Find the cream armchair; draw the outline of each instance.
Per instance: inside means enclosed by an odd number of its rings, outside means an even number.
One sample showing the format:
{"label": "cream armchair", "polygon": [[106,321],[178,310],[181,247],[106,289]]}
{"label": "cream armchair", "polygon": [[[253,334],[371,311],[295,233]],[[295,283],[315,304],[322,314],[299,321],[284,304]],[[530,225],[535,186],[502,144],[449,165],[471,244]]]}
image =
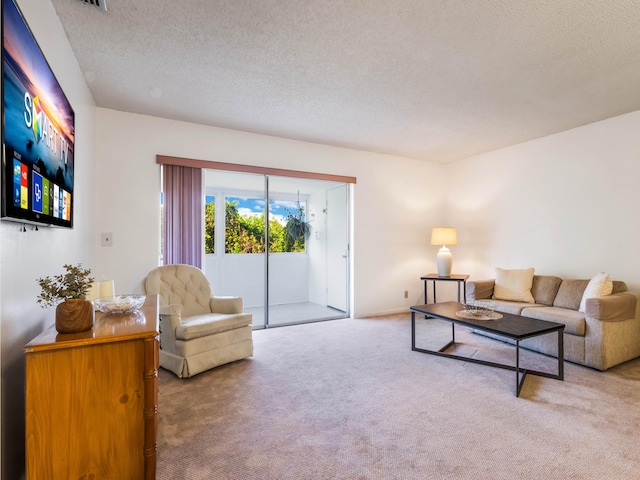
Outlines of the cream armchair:
{"label": "cream armchair", "polygon": [[252,315],[243,312],[243,300],[238,297],[214,297],[208,279],[201,270],[189,265],[178,264],[158,267],[150,272],[142,283],[142,290],[147,294],[159,294],[160,304],[160,319],[161,339],[160,366],[171,371],[181,378],[190,377],[211,368],[245,358],[253,355],[252,328]]}

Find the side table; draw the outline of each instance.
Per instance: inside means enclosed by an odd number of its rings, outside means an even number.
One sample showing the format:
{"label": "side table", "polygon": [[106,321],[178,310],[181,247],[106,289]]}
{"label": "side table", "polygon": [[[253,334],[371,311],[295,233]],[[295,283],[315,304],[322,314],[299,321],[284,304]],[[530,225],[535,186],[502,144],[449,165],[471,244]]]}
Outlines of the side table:
{"label": "side table", "polygon": [[427,297],[427,288],[429,280],[433,282],[433,303],[436,303],[436,283],[440,281],[457,282],[457,299],[458,303],[461,303],[461,283],[463,288],[463,298],[466,302],[466,281],[469,277],[469,274],[453,274],[448,277],[442,277],[437,274],[432,273],[421,277],[424,282],[424,300],[425,304],[428,304]]}

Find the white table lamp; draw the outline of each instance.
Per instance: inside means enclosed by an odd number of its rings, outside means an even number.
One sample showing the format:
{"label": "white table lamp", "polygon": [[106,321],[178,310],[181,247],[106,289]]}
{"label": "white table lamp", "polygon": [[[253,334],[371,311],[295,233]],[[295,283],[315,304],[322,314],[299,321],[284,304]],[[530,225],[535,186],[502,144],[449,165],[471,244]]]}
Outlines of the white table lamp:
{"label": "white table lamp", "polygon": [[437,255],[437,265],[438,275],[441,277],[450,277],[452,268],[452,254],[446,245],[457,245],[457,238],[456,229],[451,227],[438,227],[432,229],[431,241],[431,245],[442,245]]}

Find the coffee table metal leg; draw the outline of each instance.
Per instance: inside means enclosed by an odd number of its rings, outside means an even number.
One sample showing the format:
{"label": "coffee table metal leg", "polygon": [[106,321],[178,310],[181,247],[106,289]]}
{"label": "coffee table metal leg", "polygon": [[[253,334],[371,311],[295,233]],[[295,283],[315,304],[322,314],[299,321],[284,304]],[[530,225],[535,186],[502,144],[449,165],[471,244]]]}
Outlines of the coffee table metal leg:
{"label": "coffee table metal leg", "polygon": [[516,397],[519,397],[527,372],[526,368],[521,372],[519,365],[519,352],[520,344],[519,340],[516,340],[516,364],[515,368],[516,376]]}
{"label": "coffee table metal leg", "polygon": [[563,337],[564,329],[557,331],[558,337],[558,350],[557,354],[558,362],[558,379],[564,380],[564,356]]}
{"label": "coffee table metal leg", "polygon": [[515,368],[516,376],[516,397],[518,397],[520,392],[520,378],[519,357],[519,342],[520,341],[516,340],[516,370]]}
{"label": "coffee table metal leg", "polygon": [[415,351],[415,312],[412,311],[411,314],[411,324],[412,332],[411,336],[412,344],[412,351]]}

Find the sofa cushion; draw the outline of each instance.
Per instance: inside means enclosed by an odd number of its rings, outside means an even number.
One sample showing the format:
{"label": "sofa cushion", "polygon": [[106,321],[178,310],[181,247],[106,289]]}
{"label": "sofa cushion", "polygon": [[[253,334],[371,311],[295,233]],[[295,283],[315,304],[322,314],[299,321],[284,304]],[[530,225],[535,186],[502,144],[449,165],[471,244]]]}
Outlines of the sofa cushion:
{"label": "sofa cushion", "polygon": [[531,291],[535,301],[535,303],[550,306],[552,306],[562,280],[560,277],[543,275],[544,276],[534,275]]}
{"label": "sofa cushion", "polygon": [[581,280],[569,279],[571,280],[564,279],[561,284],[553,304],[554,307],[566,308],[578,311],[581,300],[589,280]]}
{"label": "sofa cushion", "polygon": [[520,315],[523,309],[527,308],[540,307],[545,305],[532,304],[527,302],[520,302],[497,300],[492,300],[496,305],[496,311],[506,313],[517,315]]}
{"label": "sofa cushion", "polygon": [[250,325],[252,321],[252,316],[246,313],[236,314],[218,314],[212,313],[182,318],[182,324],[176,328],[176,338],[180,340],[189,340],[195,338],[206,336]]}
{"label": "sofa cushion", "polygon": [[501,300],[519,301],[529,303],[534,303],[534,298],[531,293],[532,283],[533,285],[534,268],[509,270],[508,269],[496,268],[496,274],[493,298]]}
{"label": "sofa cushion", "polygon": [[613,289],[613,284],[608,274],[603,271],[592,278],[585,289],[579,307],[579,312],[585,312],[585,303],[587,298],[592,298],[610,295]]}
{"label": "sofa cushion", "polygon": [[466,299],[471,301],[481,299],[490,299],[492,298],[495,281],[492,279],[490,280],[479,280],[471,281],[467,282],[466,287]]}
{"label": "sofa cushion", "polygon": [[617,281],[615,280],[611,283],[613,283],[612,294],[624,292],[628,291],[627,284],[623,281]]}
{"label": "sofa cushion", "polygon": [[569,309],[556,307],[535,307],[522,309],[521,316],[531,318],[561,323],[565,325],[565,333],[580,336],[585,336],[586,328],[586,322],[584,313]]}

